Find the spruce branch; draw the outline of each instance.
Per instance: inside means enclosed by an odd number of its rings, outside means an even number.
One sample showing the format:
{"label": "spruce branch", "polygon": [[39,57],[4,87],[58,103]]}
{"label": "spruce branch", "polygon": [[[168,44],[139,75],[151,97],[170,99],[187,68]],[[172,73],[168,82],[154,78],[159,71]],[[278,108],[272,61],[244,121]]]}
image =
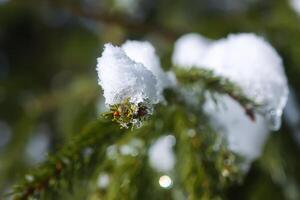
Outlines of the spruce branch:
{"label": "spruce branch", "polygon": [[[138,129],[135,131],[128,134],[120,140],[115,144],[116,150],[115,154],[113,159],[108,160],[109,168],[108,166],[108,171],[110,175],[110,184],[105,194],[104,193],[105,199],[111,200],[116,199],[140,199],[138,197],[139,193],[145,188],[139,187],[139,183],[143,178],[143,172],[148,163],[147,162],[147,152],[151,139],[157,137],[157,134],[152,134],[150,130],[153,130],[153,125],[152,123],[145,129]],[[131,151],[125,152],[121,150],[126,148]]]}
{"label": "spruce branch", "polygon": [[[66,188],[71,188],[76,177],[85,179],[90,177],[94,173],[98,167],[107,161],[106,152],[108,146],[120,142],[126,137],[131,138],[137,135],[147,144],[139,153],[143,152],[140,157],[127,159],[123,166],[113,166],[115,179],[109,191],[108,195],[111,200],[115,197],[116,186],[123,182],[127,177],[121,177],[122,173],[127,173],[132,182],[133,180],[139,182],[145,168],[145,163],[138,160],[146,160],[146,151],[151,141],[160,135],[167,132],[173,132],[178,141],[178,158],[184,160],[178,162],[181,176],[179,179],[182,183],[187,194],[192,199],[196,199],[200,197],[215,197],[215,194],[221,194],[225,187],[238,180],[240,173],[236,161],[236,156],[228,151],[226,147],[213,150],[214,143],[216,142],[216,138],[205,137],[208,132],[211,136],[212,131],[205,127],[209,127],[208,123],[203,118],[200,110],[190,110],[186,104],[181,104],[179,96],[176,92],[172,92],[165,96],[169,103],[168,106],[157,106],[152,120],[145,126],[141,129],[137,129],[127,134],[120,135],[123,131],[118,128],[114,123],[102,121],[97,121],[91,124],[80,134],[38,168],[31,174],[26,175],[22,183],[16,186],[13,191],[13,195],[16,200],[22,199],[39,198],[44,195],[54,194]],[[176,69],[177,78],[181,84],[192,85],[200,82],[205,89],[216,93],[227,94],[234,98],[245,108],[251,110],[255,108],[256,104],[245,96],[237,86],[226,79],[220,77],[214,76],[211,71],[195,69],[189,70],[182,70]],[[133,107],[127,102],[128,104],[125,110],[117,104],[108,115],[113,117],[113,121],[119,119],[120,113],[127,114],[121,121],[134,117],[133,113],[141,114],[139,109]],[[131,182],[123,192],[130,197],[132,195],[132,187],[139,188],[135,183]],[[156,127],[159,121],[161,121],[162,127]],[[142,116],[137,116],[143,118],[145,109],[142,109]],[[190,130],[194,130],[195,134],[188,133]]]}
{"label": "spruce branch", "polygon": [[103,160],[106,147],[117,138],[122,131],[112,126],[110,122],[97,121],[88,125],[84,131],[76,137],[73,140],[54,155],[48,158],[48,160],[30,174],[27,174],[24,179],[20,184],[15,186],[12,192],[12,195],[15,200],[28,199],[36,197],[39,198],[45,193],[49,194],[51,192],[55,194],[58,190],[65,187],[68,188],[72,188],[72,182],[76,176],[82,176],[86,178],[93,173],[97,163],[99,163]]}
{"label": "spruce branch", "polygon": [[[174,125],[175,135],[178,141],[176,147],[177,159],[177,169],[180,181],[189,200],[202,199],[220,199],[225,191],[231,184],[240,182],[242,175],[240,166],[243,160],[237,155],[229,151],[228,150],[225,142],[221,139],[219,135],[213,131],[205,120],[199,121],[197,120],[197,116],[191,116],[191,113],[187,114],[182,110],[177,110]],[[196,120],[190,120],[191,118]]]}
{"label": "spruce branch", "polygon": [[190,69],[187,69],[176,67],[174,71],[175,71],[177,79],[181,84],[186,85],[193,85],[198,84],[203,86],[205,90],[209,91],[213,93],[217,93],[221,94],[228,95],[240,104],[249,118],[254,121],[255,117],[254,111],[260,106],[245,95],[241,89],[237,85],[226,78],[219,76],[214,75],[213,71],[201,68],[194,67]]}
{"label": "spruce branch", "polygon": [[[24,199],[47,197],[55,194],[73,186],[76,177],[80,177],[81,181],[95,174],[96,169],[108,163],[110,166],[108,172],[113,178],[109,187],[104,195],[109,199],[121,198],[125,196],[129,198],[142,196],[150,191],[140,187],[139,183],[146,180],[148,185],[155,189],[159,186],[152,185],[154,176],[150,177],[144,172],[149,170],[147,166],[147,150],[152,141],[164,133],[168,133],[173,132],[178,141],[178,158],[185,158],[185,160],[179,160],[178,163],[182,170],[180,179],[185,187],[185,191],[188,196],[193,195],[195,200],[200,197],[210,196],[217,191],[223,190],[223,186],[231,183],[237,180],[235,177],[236,172],[233,167],[237,163],[233,161],[228,165],[228,157],[222,155],[228,155],[224,149],[217,151],[212,151],[214,139],[205,138],[204,121],[200,124],[201,115],[195,110],[187,111],[184,104],[178,104],[174,102],[168,106],[157,106],[155,114],[153,118],[147,125],[142,128],[122,134],[122,132],[115,123],[101,121],[97,121],[91,124],[79,135],[31,174],[26,175],[24,181],[14,188],[13,194],[15,200]],[[133,139],[139,139],[145,144],[141,148],[137,150],[138,156],[124,155],[120,155],[114,160],[110,161],[105,154],[108,146],[112,144],[119,146],[126,145]],[[193,129],[196,130],[196,135],[188,132]],[[204,188],[208,189],[209,194],[203,193]],[[121,183],[126,185],[121,190],[119,187]],[[197,188],[202,187],[200,194]],[[163,122],[161,127],[159,121]],[[207,130],[208,135],[212,135]],[[192,185],[190,180],[194,180]],[[118,196],[123,193],[122,197]],[[227,170],[225,174],[223,170]]]}
{"label": "spruce branch", "polygon": [[122,128],[130,128],[132,129],[141,127],[142,123],[151,117],[149,116],[153,113],[151,104],[146,101],[138,103],[137,105],[133,103],[131,103],[129,98],[127,98],[122,102],[114,105],[110,105],[110,111],[107,112],[103,114],[104,117],[113,121],[117,122],[120,126]]}

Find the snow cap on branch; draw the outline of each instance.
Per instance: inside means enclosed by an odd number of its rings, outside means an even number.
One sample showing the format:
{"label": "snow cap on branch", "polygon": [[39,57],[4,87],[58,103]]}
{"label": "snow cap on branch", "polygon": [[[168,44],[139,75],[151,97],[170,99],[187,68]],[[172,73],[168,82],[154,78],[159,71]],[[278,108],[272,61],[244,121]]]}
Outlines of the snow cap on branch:
{"label": "snow cap on branch", "polygon": [[172,75],[168,75],[173,72],[164,72],[161,66],[160,60],[155,51],[155,49],[152,45],[152,44],[146,41],[130,41],[130,40],[125,42],[122,46],[122,48],[127,55],[133,60],[136,62],[141,63],[156,76],[158,84],[158,89],[159,89],[161,93],[163,89],[170,87],[175,85],[174,79],[172,79]]}
{"label": "snow cap on branch", "polygon": [[279,130],[281,123],[281,116],[287,101],[288,91],[287,81],[281,58],[272,46],[264,40],[264,39],[253,34],[234,34],[225,39],[222,39],[214,43],[209,49],[202,63],[203,66],[213,70],[216,74],[227,78],[237,84],[249,98],[253,99],[257,103],[261,105],[261,109],[269,123],[268,123],[271,130]]}
{"label": "snow cap on branch", "polygon": [[228,97],[222,97],[221,102],[225,105],[218,108],[206,105],[205,108],[216,127],[224,131],[220,131],[227,139],[229,146],[231,150],[240,154],[246,159],[245,167],[247,168],[247,164],[259,157],[265,142],[269,134],[269,129],[276,130],[280,128],[282,111],[286,104],[288,93],[287,81],[283,67],[282,60],[273,47],[260,37],[253,34],[239,34],[235,35],[230,35],[227,39],[223,39],[216,42],[210,47],[203,61],[203,66],[213,69],[216,74],[225,77],[238,84],[246,95],[261,105],[261,110],[265,116],[256,115],[255,123],[246,117],[242,108],[233,100]]}
{"label": "snow cap on branch", "polygon": [[110,44],[106,44],[103,52],[101,57],[97,59],[97,70],[99,79],[99,83],[102,87],[104,91],[105,103],[108,105],[112,105],[116,104],[121,103],[128,98],[131,103],[136,104],[140,103],[146,100],[153,104],[158,103],[159,99],[157,88],[157,81],[154,75],[142,64],[136,62],[128,57],[122,49],[114,46]]}
{"label": "snow cap on branch", "polygon": [[181,36],[175,43],[174,50],[172,58],[172,62],[177,66],[184,67],[188,68],[196,66],[201,66],[201,63],[204,56],[211,43],[212,42],[208,39],[196,33],[191,33]]}
{"label": "snow cap on branch", "polygon": [[247,117],[246,117],[244,109],[234,100],[228,96],[223,96],[219,98],[220,105],[215,104],[214,100],[208,99],[204,105],[204,111],[208,114],[211,123],[215,129],[222,137],[226,139],[229,149],[234,152],[242,156],[245,160],[242,167],[246,170],[248,169],[250,163],[261,155],[262,149],[269,135],[269,129],[266,121],[263,116],[259,115],[255,115],[255,121],[253,121]]}
{"label": "snow cap on branch", "polygon": [[[173,60],[174,64],[178,64],[178,60],[181,61],[179,65],[181,67],[191,66],[191,61],[193,62],[193,66],[212,70],[217,75],[227,78],[238,85],[248,97],[252,99],[257,103],[261,105],[261,110],[269,121],[270,128],[273,130],[279,129],[281,122],[281,117],[283,109],[287,101],[288,91],[287,80],[285,75],[281,58],[272,46],[262,38],[254,34],[242,33],[244,34],[233,34],[228,36],[227,38],[208,43],[205,45],[195,42],[192,44],[191,39],[185,39],[191,37],[189,34],[182,37],[176,42],[175,49],[173,56]],[[201,47],[201,51],[194,51],[195,47],[193,45],[200,49]],[[198,37],[203,38],[200,35]]]}
{"label": "snow cap on branch", "polygon": [[[220,104],[216,105],[210,97],[204,105],[204,110],[209,116],[213,125],[227,140],[230,149],[244,157],[248,163],[257,158],[261,153],[262,149],[270,130],[276,130],[280,128],[282,112],[287,100],[288,92],[287,80],[284,71],[282,61],[280,57],[273,47],[262,38],[253,34],[233,34],[224,39],[218,40],[205,45],[194,42],[193,44],[203,51],[192,51],[195,49],[189,40],[183,40],[184,36],[176,42],[175,51],[173,55],[173,63],[181,67],[184,67],[192,65],[196,67],[212,70],[216,75],[224,77],[237,84],[249,98],[253,99],[257,103],[261,105],[261,111],[265,116],[256,115],[256,120],[252,121],[247,117],[243,109],[236,101],[226,96],[220,98]],[[182,61],[178,65],[178,60]]]}

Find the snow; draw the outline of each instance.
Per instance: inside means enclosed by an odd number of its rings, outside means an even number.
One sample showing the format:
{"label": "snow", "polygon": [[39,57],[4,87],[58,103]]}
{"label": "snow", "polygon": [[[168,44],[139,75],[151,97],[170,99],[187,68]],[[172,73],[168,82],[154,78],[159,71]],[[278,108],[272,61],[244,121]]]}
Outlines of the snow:
{"label": "snow", "polygon": [[190,33],[182,36],[175,42],[174,51],[172,58],[172,61],[175,65],[188,68],[195,66],[201,66],[201,61],[203,58],[205,54],[211,43],[212,42],[208,39],[196,33]]}
{"label": "snow", "polygon": [[153,143],[149,150],[149,161],[151,166],[155,169],[160,172],[167,172],[173,169],[175,164],[175,156],[172,148],[175,144],[176,140],[174,136],[170,135],[166,136],[164,136],[160,137],[154,144]]}
{"label": "snow", "polygon": [[288,91],[287,80],[283,68],[282,60],[273,47],[260,37],[253,34],[237,34],[235,35],[229,35],[227,39],[222,39],[214,43],[209,49],[203,61],[203,66],[214,70],[215,74],[225,77],[238,84],[242,89],[245,94],[256,102],[262,105],[262,111],[268,120],[268,124],[272,130],[277,130],[280,128],[283,109],[287,101]]}
{"label": "snow", "polygon": [[127,55],[133,60],[136,62],[141,63],[149,70],[154,74],[157,79],[158,83],[158,88],[160,92],[164,89],[173,85],[174,85],[174,79],[172,82],[172,78],[167,75],[171,73],[172,72],[165,73],[161,67],[161,65],[160,60],[155,51],[155,49],[152,44],[146,41],[135,41],[127,40],[122,46],[122,48]]}
{"label": "snow", "polygon": [[[236,83],[240,86],[245,94],[256,102],[262,105],[261,110],[265,115],[269,122],[271,130],[279,130],[281,123],[281,118],[283,109],[286,104],[288,93],[287,80],[285,75],[281,58],[273,47],[262,38],[253,34],[246,33],[229,35],[227,38],[213,42],[206,39],[199,35],[198,36],[194,34],[188,34],[178,39],[176,43],[173,58],[173,63],[181,67],[187,67],[194,66],[213,70],[216,75],[225,77]],[[199,40],[204,40],[204,42],[196,42]]]}
{"label": "snow", "polygon": [[49,135],[51,134],[50,130],[47,124],[40,124],[37,128],[32,136],[29,140],[26,147],[25,151],[26,155],[33,164],[39,163],[45,160],[47,154],[50,146],[50,139]]}
{"label": "snow", "polygon": [[300,0],[289,0],[290,4],[290,5],[292,8],[293,10],[294,8],[294,11],[298,12],[296,13],[300,15]]}
{"label": "snow", "polygon": [[103,52],[101,57],[97,59],[97,70],[99,79],[99,83],[102,87],[104,91],[105,103],[108,105],[113,105],[119,103],[123,101],[127,98],[130,98],[130,102],[137,104],[146,100],[153,104],[159,103],[159,96],[157,90],[157,81],[155,77],[152,72],[147,69],[143,64],[136,62],[128,57],[124,51],[120,47],[116,47],[110,44],[106,44]]}
{"label": "snow", "polygon": [[104,189],[108,187],[110,180],[110,178],[108,174],[106,173],[102,173],[100,174],[99,175],[97,181],[97,186],[102,189]]}
{"label": "snow", "polygon": [[251,119],[245,116],[245,111],[236,101],[231,98],[227,96],[224,96],[219,99],[222,105],[217,105],[211,100],[205,102],[204,109],[209,116],[211,122],[216,131],[222,135],[227,141],[229,149],[236,153],[243,156],[246,160],[246,163],[248,163],[259,157],[262,151],[265,142],[269,134],[269,130],[265,118],[260,115],[256,115],[255,121],[251,121]]}
{"label": "snow", "polygon": [[[280,129],[282,111],[285,106],[287,101],[288,91],[287,80],[285,75],[281,58],[272,46],[262,38],[254,34],[244,33],[242,34],[233,34],[224,39],[204,43],[188,40],[189,36],[183,36],[176,42],[175,49],[173,56],[173,63],[181,67],[188,67],[193,66],[213,70],[215,74],[227,78],[240,86],[244,93],[250,98],[261,105],[261,111],[264,115],[256,115],[256,121],[252,121],[245,115],[245,111],[233,100],[227,96],[220,97],[219,101],[221,105],[216,106],[212,99],[208,98],[204,106],[204,110],[209,116],[214,127],[228,142],[229,148],[233,151],[245,157],[247,164],[256,159],[260,155],[270,130],[276,130]],[[204,38],[200,34],[199,38]],[[208,41],[208,39],[203,40]]]}

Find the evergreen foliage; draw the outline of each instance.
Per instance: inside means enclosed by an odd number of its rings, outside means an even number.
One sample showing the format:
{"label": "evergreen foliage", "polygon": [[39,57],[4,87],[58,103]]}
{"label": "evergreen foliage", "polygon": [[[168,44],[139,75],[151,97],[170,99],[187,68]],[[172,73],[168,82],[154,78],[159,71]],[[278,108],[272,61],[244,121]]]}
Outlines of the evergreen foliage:
{"label": "evergreen foliage", "polygon": [[[212,70],[197,68],[186,69],[170,64],[171,54],[175,40],[182,34],[190,32],[198,32],[211,38],[220,38],[234,32],[253,32],[263,36],[276,48],[283,59],[290,86],[292,88],[296,104],[300,89],[300,17],[290,5],[288,0],[244,1],[233,5],[232,1],[165,0],[161,1],[136,0],[128,7],[119,0],[89,1],[8,0],[0,1],[0,199],[72,199],[107,200],[122,199],[190,199],[300,199],[299,129],[300,125],[297,105],[292,108],[295,112],[292,118],[284,117],[282,128],[270,136],[264,148],[263,154],[245,171],[244,166],[244,158],[228,149],[227,143],[211,125],[209,118],[202,108],[208,94],[219,105],[219,97],[228,96],[238,103],[245,111],[245,116],[254,121],[256,116],[260,114],[260,105],[247,97],[239,86],[224,77],[216,76]],[[162,66],[167,70],[173,71],[177,79],[177,85],[164,90],[165,103],[154,105],[153,110],[148,110],[147,104],[132,105],[128,100],[111,106],[109,112],[103,108],[104,100],[97,82],[97,76],[95,70],[96,62],[104,43],[122,44],[127,39],[148,40],[153,43],[162,59]],[[176,160],[174,168],[167,172],[156,170],[149,165],[149,149],[160,137],[167,135],[174,137],[176,142],[173,149]],[[46,152],[38,147],[32,151],[44,158],[36,160],[29,147],[40,134],[47,138]],[[189,104],[186,91],[198,91],[195,96],[196,104]],[[136,125],[131,122],[136,119],[143,123]]]}

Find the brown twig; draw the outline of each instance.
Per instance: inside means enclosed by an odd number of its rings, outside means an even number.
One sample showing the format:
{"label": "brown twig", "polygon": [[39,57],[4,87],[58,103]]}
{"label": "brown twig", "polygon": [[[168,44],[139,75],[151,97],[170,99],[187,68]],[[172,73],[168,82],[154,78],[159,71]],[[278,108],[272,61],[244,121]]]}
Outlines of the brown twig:
{"label": "brown twig", "polygon": [[137,33],[148,33],[150,32],[155,33],[163,37],[168,40],[174,41],[176,39],[182,34],[180,31],[171,29],[157,24],[153,24],[140,22],[136,22],[132,20],[130,20],[128,16],[123,16],[113,15],[100,11],[102,12],[88,12],[81,8],[82,7],[74,6],[64,6],[64,8],[72,13],[77,16],[88,18],[97,21],[107,24],[114,25],[118,25],[123,27],[128,30],[133,31]]}

